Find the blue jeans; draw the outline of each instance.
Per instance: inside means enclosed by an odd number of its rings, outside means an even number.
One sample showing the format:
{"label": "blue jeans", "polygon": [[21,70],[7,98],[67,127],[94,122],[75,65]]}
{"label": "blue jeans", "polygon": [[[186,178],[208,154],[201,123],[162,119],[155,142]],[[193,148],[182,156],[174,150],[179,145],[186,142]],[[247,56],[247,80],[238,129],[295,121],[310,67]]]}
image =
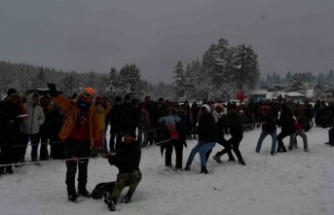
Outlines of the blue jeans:
{"label": "blue jeans", "polygon": [[[304,129],[300,129],[302,130],[296,130],[295,136],[294,136],[296,140],[297,135],[301,136],[303,140],[304,148],[304,149],[308,149],[308,143],[307,136]],[[294,144],[294,143],[291,145],[289,145],[289,149],[292,149]]]}
{"label": "blue jeans", "polygon": [[256,152],[260,152],[263,140],[264,140],[266,136],[270,135],[272,138],[272,140],[271,153],[275,153],[276,145],[277,131],[275,130],[271,132],[261,131],[260,137],[259,137],[256,148]]}
{"label": "blue jeans", "polygon": [[207,160],[205,154],[210,150],[216,145],[216,142],[210,142],[206,143],[199,141],[197,145],[193,148],[188,158],[186,166],[189,167],[190,167],[197,152],[200,156],[200,162],[202,167],[204,167],[206,164]]}
{"label": "blue jeans", "polygon": [[31,158],[33,159],[37,158],[38,146],[40,141],[40,137],[39,133],[33,134],[31,134],[21,133],[21,138],[20,145],[21,143],[19,158],[20,160],[24,160],[28,143],[30,139],[31,145],[31,149],[32,147],[31,154]]}

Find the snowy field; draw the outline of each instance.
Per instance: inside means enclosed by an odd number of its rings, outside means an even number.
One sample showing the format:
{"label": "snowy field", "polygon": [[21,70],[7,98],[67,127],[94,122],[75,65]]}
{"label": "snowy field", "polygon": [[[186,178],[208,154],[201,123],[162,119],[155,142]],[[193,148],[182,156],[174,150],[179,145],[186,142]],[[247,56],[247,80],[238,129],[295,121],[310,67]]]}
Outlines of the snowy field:
{"label": "snowy field", "polygon": [[[190,172],[175,172],[164,167],[164,159],[161,155],[159,146],[151,146],[142,150],[141,170],[143,174],[143,178],[136,191],[131,202],[127,204],[117,204],[118,211],[110,212],[102,200],[97,200],[85,198],[82,202],[74,204],[68,201],[65,183],[65,162],[58,160],[43,161],[41,166],[29,165],[14,169],[15,174],[0,177],[0,215],[64,215],[71,214],[90,215],[97,214],[101,215],[114,213],[122,215],[144,214],[151,215],[216,215],[220,214],[229,215],[317,215],[334,214],[334,149],[324,144],[328,139],[327,129],[313,128],[308,132],[309,146],[310,152],[304,152],[302,148],[302,139],[298,137],[298,149],[273,156],[269,154],[271,139],[269,135],[264,141],[260,155],[255,152],[255,148],[261,129],[245,132],[240,148],[247,166],[242,166],[235,162],[227,162],[227,155],[222,156],[223,164],[219,164],[212,159],[212,155],[223,148],[217,144],[211,155],[207,165],[209,175],[200,174],[199,155],[196,155]],[[90,159],[88,170],[88,183],[87,188],[90,192],[97,183],[116,180],[117,169],[109,165],[106,159],[100,158]],[[188,147],[184,151],[184,165],[196,141],[188,141]],[[30,159],[30,153],[28,148],[26,160]],[[289,139],[284,139],[286,147]],[[127,188],[122,192],[121,197],[125,194]]]}

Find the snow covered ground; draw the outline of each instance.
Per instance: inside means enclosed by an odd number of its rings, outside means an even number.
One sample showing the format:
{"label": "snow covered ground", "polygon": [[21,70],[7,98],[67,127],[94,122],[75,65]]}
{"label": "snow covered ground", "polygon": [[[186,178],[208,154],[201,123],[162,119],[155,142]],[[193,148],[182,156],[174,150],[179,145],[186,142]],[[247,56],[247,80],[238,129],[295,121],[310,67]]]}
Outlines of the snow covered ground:
{"label": "snow covered ground", "polygon": [[[65,183],[65,162],[58,160],[43,161],[41,166],[29,165],[14,169],[15,174],[2,176],[0,180],[0,215],[63,215],[70,214],[91,215],[96,214],[100,215],[114,213],[127,215],[134,214],[161,215],[198,215],[202,214],[211,215],[321,215],[334,213],[334,167],[334,149],[324,144],[328,139],[327,129],[313,128],[307,133],[309,142],[310,153],[304,152],[302,148],[302,139],[298,137],[299,148],[289,152],[272,156],[269,153],[271,141],[269,135],[264,141],[260,155],[255,152],[255,148],[261,129],[245,132],[240,148],[247,166],[242,166],[235,162],[227,162],[227,155],[222,156],[223,164],[218,164],[212,158],[213,154],[222,148],[218,145],[214,148],[207,165],[209,171],[208,175],[199,174],[200,168],[198,155],[196,155],[190,172],[177,172],[165,169],[159,146],[151,146],[142,150],[141,170],[143,174],[143,178],[131,202],[127,204],[117,204],[120,211],[110,212],[102,200],[86,199],[79,203],[75,204],[68,201]],[[100,158],[90,159],[87,189],[92,190],[97,183],[116,180],[117,169],[109,165],[106,159]],[[188,147],[184,151],[184,165],[196,141],[188,141]],[[27,160],[31,157],[28,149]],[[125,194],[127,188],[122,192],[121,197]],[[285,139],[286,146],[288,141]]]}

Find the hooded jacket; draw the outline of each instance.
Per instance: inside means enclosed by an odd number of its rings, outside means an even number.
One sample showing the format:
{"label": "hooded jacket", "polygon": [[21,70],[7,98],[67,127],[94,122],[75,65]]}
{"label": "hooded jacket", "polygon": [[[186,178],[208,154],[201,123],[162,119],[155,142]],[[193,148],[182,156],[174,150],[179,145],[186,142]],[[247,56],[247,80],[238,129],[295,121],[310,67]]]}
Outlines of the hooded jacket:
{"label": "hooded jacket", "polygon": [[[63,126],[58,135],[61,140],[64,140],[68,138],[71,134],[75,125],[76,125],[77,120],[79,112],[79,108],[77,103],[77,99],[75,100],[69,99],[63,96],[57,96],[53,98],[53,101],[58,104],[65,109],[67,113],[65,122],[64,122]],[[89,140],[92,146],[93,145],[95,140],[96,142],[99,138],[99,134],[97,117],[95,116],[96,112],[96,108],[92,105],[89,110],[88,117]]]}
{"label": "hooded jacket", "polygon": [[293,118],[292,112],[288,106],[284,106],[282,107],[282,111],[280,117],[280,118],[277,123],[280,127],[281,125],[281,132],[289,135],[294,133],[295,131],[295,121]]}
{"label": "hooded jacket", "polygon": [[30,94],[27,99],[27,103],[23,104],[24,108],[26,111],[28,116],[20,123],[20,131],[21,133],[30,134],[34,134],[39,133],[40,126],[44,123],[45,119],[44,113],[42,108],[39,104],[35,105],[33,105],[33,101],[32,100],[33,94]]}
{"label": "hooded jacket", "polygon": [[198,129],[199,141],[206,143],[212,142],[216,142],[217,140],[217,133],[216,124],[214,118],[212,114],[208,112],[203,114],[199,117]]}

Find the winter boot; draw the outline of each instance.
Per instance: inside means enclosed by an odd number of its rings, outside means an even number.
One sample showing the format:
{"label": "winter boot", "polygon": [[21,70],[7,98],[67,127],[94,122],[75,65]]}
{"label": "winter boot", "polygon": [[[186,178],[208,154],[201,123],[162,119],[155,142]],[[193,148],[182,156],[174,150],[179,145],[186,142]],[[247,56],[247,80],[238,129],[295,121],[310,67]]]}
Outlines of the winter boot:
{"label": "winter boot", "polygon": [[110,211],[115,211],[116,209],[117,200],[113,199],[112,198],[110,193],[108,192],[104,192],[102,195],[104,201],[107,205]]}
{"label": "winter boot", "polygon": [[86,188],[78,188],[78,192],[77,195],[80,196],[89,197],[89,193],[90,194],[87,190]]}
{"label": "winter boot", "polygon": [[233,157],[230,157],[228,161],[230,162],[234,162],[235,160],[236,159],[232,156]]}
{"label": "winter boot", "polygon": [[276,154],[277,153],[281,153],[282,152],[282,148],[280,147],[278,147],[277,150]]}
{"label": "winter boot", "polygon": [[6,171],[4,171],[8,174],[14,174],[12,167],[13,166],[7,166],[6,169]]}
{"label": "winter boot", "polygon": [[242,160],[239,160],[239,162],[240,164],[245,166],[247,164],[243,161],[245,160],[240,159]]}
{"label": "winter boot", "polygon": [[68,200],[75,203],[77,202],[77,197],[76,193],[70,193],[72,194],[68,194]]}
{"label": "winter boot", "polygon": [[201,168],[201,172],[199,173],[208,174],[208,171],[205,166],[202,166]]}
{"label": "winter boot", "polygon": [[218,163],[222,163],[222,161],[221,161],[219,152],[217,152],[213,157],[214,160]]}
{"label": "winter boot", "polygon": [[134,193],[129,192],[123,197],[122,202],[124,203],[128,203],[130,201],[133,194]]}
{"label": "winter boot", "polygon": [[0,167],[0,176],[4,174],[4,167]]}
{"label": "winter boot", "polygon": [[282,152],[287,152],[287,151],[284,145],[282,148]]}
{"label": "winter boot", "polygon": [[187,165],[184,169],[184,171],[190,171],[190,167]]}
{"label": "winter boot", "polygon": [[68,196],[68,200],[75,203],[77,202],[77,197],[78,197],[77,193],[75,189],[75,187],[74,187],[70,186],[72,187],[67,187]]}

